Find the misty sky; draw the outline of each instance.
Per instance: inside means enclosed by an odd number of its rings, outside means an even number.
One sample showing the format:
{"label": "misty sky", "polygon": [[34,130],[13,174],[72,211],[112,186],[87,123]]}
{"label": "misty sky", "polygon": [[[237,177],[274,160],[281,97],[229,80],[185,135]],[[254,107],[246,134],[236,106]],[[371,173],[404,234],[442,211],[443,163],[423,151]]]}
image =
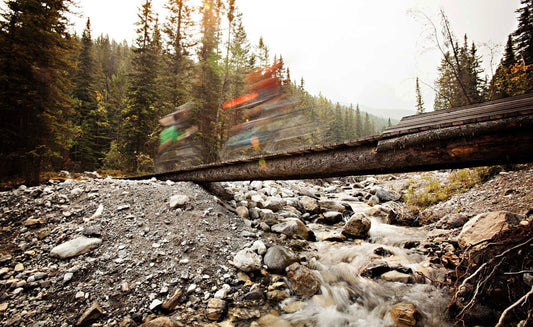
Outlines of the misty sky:
{"label": "misty sky", "polygon": [[[261,35],[273,54],[281,54],[290,68],[292,79],[299,81],[303,75],[306,89],[315,96],[321,93],[332,101],[338,101],[344,104],[359,103],[362,108],[381,116],[397,118],[414,112],[415,100],[415,77],[420,77],[423,100],[428,111],[433,109],[434,91],[423,83],[433,86],[442,55],[437,50],[434,39],[430,37],[431,27],[421,13],[427,15],[439,26],[438,10],[443,9],[449,17],[454,33],[461,42],[465,33],[475,42],[483,59],[483,64],[487,75],[491,76],[491,48],[493,48],[493,69],[500,60],[508,34],[517,27],[515,10],[520,6],[520,0],[386,0],[379,1],[361,0],[236,0],[237,6],[243,14],[243,21],[251,43],[255,45]],[[93,37],[105,32],[117,41],[126,40],[130,43],[135,38],[134,23],[137,19],[137,12],[143,0],[78,0],[80,17],[75,19],[75,28],[80,34],[83,29],[87,16],[91,18]],[[164,0],[154,0],[153,4],[162,21],[166,15],[163,9]]]}

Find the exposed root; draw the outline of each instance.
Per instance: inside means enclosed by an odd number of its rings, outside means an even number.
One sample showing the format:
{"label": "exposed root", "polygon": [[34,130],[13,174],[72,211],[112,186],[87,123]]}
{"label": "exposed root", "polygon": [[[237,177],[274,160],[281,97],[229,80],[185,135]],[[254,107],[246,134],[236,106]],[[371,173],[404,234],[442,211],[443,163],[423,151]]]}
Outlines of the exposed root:
{"label": "exposed root", "polygon": [[501,233],[480,248],[473,246],[465,251],[462,262],[456,271],[457,280],[452,299],[448,308],[455,321],[455,326],[467,326],[481,319],[482,325],[495,325],[500,315],[499,327],[506,319],[506,326],[510,322],[515,325],[519,322],[529,318],[533,309],[532,301],[528,301],[529,296],[533,293],[533,289],[526,294],[524,294],[529,287],[525,281],[524,276],[533,272],[533,255],[531,249],[533,245],[533,229],[529,226],[519,226]]}
{"label": "exposed root", "polygon": [[[522,297],[517,301],[503,311],[497,324],[495,327],[499,327],[503,326],[503,323],[507,314],[514,308],[519,305],[523,302],[526,302],[528,298],[532,293],[533,295],[533,285],[529,292]],[[529,314],[531,314],[531,310],[530,309]]]}

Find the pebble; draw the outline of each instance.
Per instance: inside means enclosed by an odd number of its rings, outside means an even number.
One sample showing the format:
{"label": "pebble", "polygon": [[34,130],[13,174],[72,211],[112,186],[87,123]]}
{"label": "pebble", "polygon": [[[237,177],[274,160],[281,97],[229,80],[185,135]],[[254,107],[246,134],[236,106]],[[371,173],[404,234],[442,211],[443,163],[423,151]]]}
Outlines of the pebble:
{"label": "pebble", "polygon": [[155,299],[150,303],[149,308],[152,312],[153,311],[157,308],[161,306],[163,302],[162,301],[158,299]]}
{"label": "pebble", "polygon": [[66,283],[72,280],[73,276],[73,273],[66,273],[63,278],[63,282]]}

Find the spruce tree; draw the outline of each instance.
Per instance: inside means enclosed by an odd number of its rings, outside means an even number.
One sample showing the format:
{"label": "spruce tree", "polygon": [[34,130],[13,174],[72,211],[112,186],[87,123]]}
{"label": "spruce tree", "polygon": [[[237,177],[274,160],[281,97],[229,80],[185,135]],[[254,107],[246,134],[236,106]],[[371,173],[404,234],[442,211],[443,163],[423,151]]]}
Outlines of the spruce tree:
{"label": "spruce tree", "polygon": [[194,23],[192,19],[192,9],[187,0],[167,0],[166,7],[170,13],[163,27],[163,31],[168,41],[164,51],[165,55],[167,71],[163,75],[163,93],[167,108],[163,108],[167,111],[173,111],[177,106],[181,105],[190,100],[191,96],[191,85],[190,80],[193,73],[193,64],[190,56],[190,52],[194,43],[192,39],[192,30],[194,27]]}
{"label": "spruce tree", "polygon": [[152,38],[154,19],[150,0],[145,0],[138,15],[137,30],[137,37],[133,50],[132,65],[129,77],[129,85],[127,93],[127,105],[123,112],[124,153],[127,158],[130,169],[135,172],[150,168],[148,167],[140,167],[140,163],[147,156],[154,155],[156,144],[154,133],[158,128],[157,124],[158,116],[154,106],[157,102],[157,56]]}
{"label": "spruce tree", "polygon": [[72,68],[73,42],[67,30],[67,17],[71,1],[67,0],[9,0],[4,2],[5,6],[0,21],[0,115],[0,131],[3,136],[0,142],[0,154],[3,159],[0,165],[0,176],[22,176],[28,185],[38,184],[40,170],[59,168],[63,158],[68,159],[67,149],[71,144],[72,136],[74,131],[70,120],[72,113],[69,95],[71,85],[67,75]]}
{"label": "spruce tree", "polygon": [[363,130],[363,126],[361,114],[359,106],[359,104],[356,105],[355,121],[355,125],[356,137],[360,138],[360,137],[364,136]]}
{"label": "spruce tree", "polygon": [[219,143],[214,132],[217,113],[219,109],[219,102],[221,81],[218,48],[218,42],[219,28],[216,9],[215,4],[213,0],[205,0],[204,5],[201,9],[201,37],[198,55],[198,74],[194,88],[195,101],[197,105],[195,114],[195,118],[198,129],[197,137],[201,146],[200,151],[203,162],[212,162],[217,160]]}
{"label": "spruce tree", "polygon": [[514,33],[516,47],[516,51],[520,59],[523,60],[524,64],[527,65],[533,64],[533,0],[521,0],[522,7],[517,10],[518,15],[519,14],[517,30]]}
{"label": "spruce tree", "polygon": [[76,125],[80,127],[80,134],[74,141],[72,149],[72,160],[80,163],[80,168],[84,170],[94,170],[99,167],[99,160],[103,155],[103,150],[99,143],[100,132],[99,127],[99,123],[104,117],[98,110],[96,83],[96,69],[93,53],[93,42],[91,36],[91,32],[90,19],[88,19],[82,35],[80,51],[77,70],[73,80],[74,84],[73,96],[74,102],[73,106],[76,112]]}
{"label": "spruce tree", "polygon": [[418,76],[416,79],[416,110],[417,114],[423,113],[425,112],[424,103],[421,94]]}

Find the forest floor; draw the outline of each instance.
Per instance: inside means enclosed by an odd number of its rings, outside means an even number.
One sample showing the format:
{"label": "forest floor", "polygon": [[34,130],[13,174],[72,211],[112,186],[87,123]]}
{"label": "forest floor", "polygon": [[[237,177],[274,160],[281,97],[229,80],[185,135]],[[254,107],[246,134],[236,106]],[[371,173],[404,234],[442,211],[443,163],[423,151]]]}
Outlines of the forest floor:
{"label": "forest floor", "polygon": [[[517,214],[526,222],[533,209],[533,169],[525,169],[500,173],[466,191],[417,213],[407,207],[402,197],[410,187],[423,187],[429,176],[445,183],[451,172],[445,171],[301,181],[278,181],[221,183],[233,198],[223,200],[193,183],[149,180],[131,181],[87,175],[82,178],[53,181],[34,187],[21,187],[0,193],[0,326],[69,326],[82,325],[105,326],[251,326],[288,326],[321,325],[319,318],[297,319],[288,314],[296,312],[288,306],[316,295],[299,292],[299,280],[287,271],[276,271],[267,263],[265,251],[279,245],[291,252],[293,257],[285,266],[297,261],[302,272],[319,270],[313,262],[319,257],[314,249],[318,242],[354,245],[360,244],[334,231],[343,230],[354,211],[378,218],[386,223],[401,222],[424,231],[426,240],[396,244],[399,248],[411,248],[422,256],[426,268],[450,270],[439,278],[442,285],[450,285],[455,281],[447,260],[440,260],[446,255],[461,257],[462,249],[457,246],[457,237],[464,223],[478,214],[503,210]],[[58,254],[58,246],[77,238],[88,244],[77,253]],[[394,315],[389,307],[380,317],[388,324],[394,325]],[[331,229],[334,237],[321,236],[315,228],[321,224]],[[451,214],[461,214],[465,220],[458,224],[445,224]],[[410,275],[409,283],[422,283],[415,272],[398,269]],[[427,244],[436,242],[449,250],[439,252]],[[243,248],[254,252],[243,259],[237,255]],[[493,321],[501,312],[490,312],[483,319]],[[258,254],[260,266],[250,269],[250,264]],[[304,224],[282,229],[296,219]],[[339,220],[327,221],[336,215],[327,212],[339,212]],[[441,286],[451,297],[452,287]],[[431,321],[423,311],[421,320]],[[350,202],[352,208],[347,210],[346,202]],[[375,255],[385,260],[386,254]]]}

